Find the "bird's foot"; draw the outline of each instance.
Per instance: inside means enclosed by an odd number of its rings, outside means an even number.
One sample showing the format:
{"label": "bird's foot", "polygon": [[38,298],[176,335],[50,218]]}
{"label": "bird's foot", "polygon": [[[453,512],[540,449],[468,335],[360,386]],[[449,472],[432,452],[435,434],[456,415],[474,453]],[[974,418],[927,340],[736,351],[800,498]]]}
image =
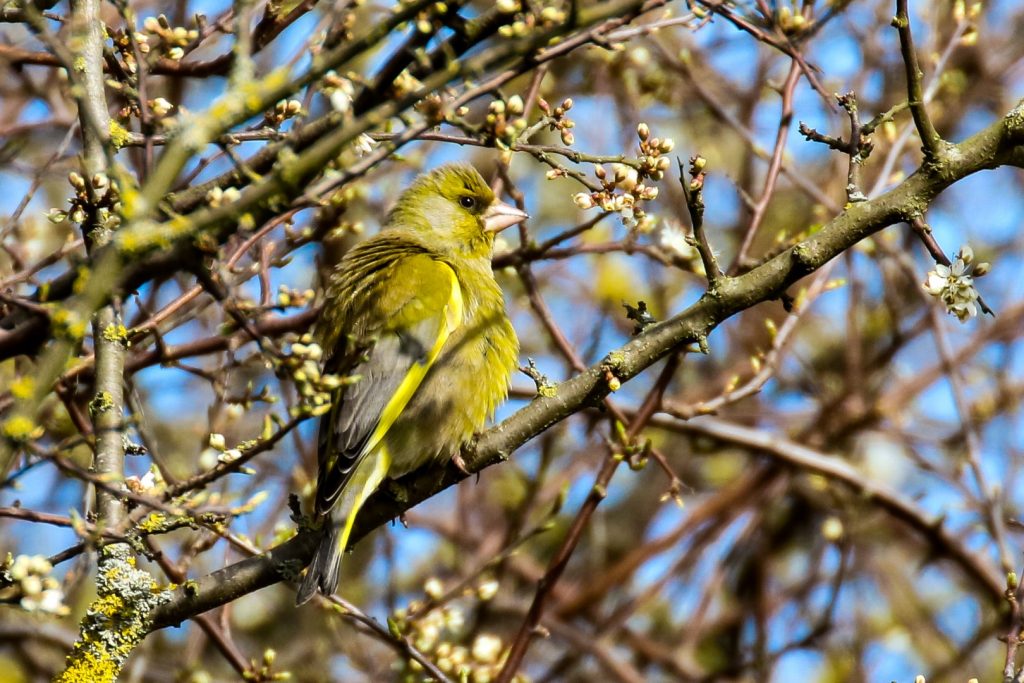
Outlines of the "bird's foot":
{"label": "bird's foot", "polygon": [[472,474],[467,468],[465,461],[462,457],[461,453],[457,453],[451,457],[451,461],[452,465],[464,475],[468,477]]}

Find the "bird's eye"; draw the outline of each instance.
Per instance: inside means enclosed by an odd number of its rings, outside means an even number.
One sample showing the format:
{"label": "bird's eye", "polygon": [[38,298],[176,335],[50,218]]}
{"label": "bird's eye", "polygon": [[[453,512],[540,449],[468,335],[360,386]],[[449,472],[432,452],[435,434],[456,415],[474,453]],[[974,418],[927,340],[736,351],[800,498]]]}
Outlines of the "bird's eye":
{"label": "bird's eye", "polygon": [[459,200],[460,205],[465,208],[469,209],[473,208],[476,204],[476,200],[474,198],[467,196],[462,196]]}

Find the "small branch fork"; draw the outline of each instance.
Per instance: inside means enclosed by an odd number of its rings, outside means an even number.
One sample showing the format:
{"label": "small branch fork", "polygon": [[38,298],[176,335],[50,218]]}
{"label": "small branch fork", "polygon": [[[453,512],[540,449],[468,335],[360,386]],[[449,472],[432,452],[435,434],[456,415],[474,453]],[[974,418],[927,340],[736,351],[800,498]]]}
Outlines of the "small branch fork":
{"label": "small branch fork", "polygon": [[861,123],[855,94],[851,92],[843,95],[836,95],[836,99],[841,108],[847,113],[850,123],[850,135],[848,140],[823,134],[801,121],[799,125],[799,132],[809,141],[820,143],[849,156],[848,179],[846,188],[847,204],[866,201],[867,197],[861,189],[861,171],[863,163],[867,160],[873,150],[873,144],[870,137],[878,124],[875,119],[867,124]]}
{"label": "small branch fork", "polygon": [[[809,141],[821,143],[834,150],[847,154],[850,159],[848,172],[847,205],[867,200],[860,186],[860,170],[874,148],[870,137],[879,126],[903,108],[909,108],[922,141],[926,162],[937,160],[943,144],[927,114],[921,73],[909,26],[906,0],[897,0],[897,13],[891,24],[899,30],[903,61],[907,71],[908,103],[878,115],[866,124],[860,122],[855,93],[836,96],[838,103],[849,116],[850,124],[850,136],[848,140],[823,134],[801,122],[799,126],[800,133]],[[952,263],[935,239],[930,227],[920,216],[909,220],[911,228],[935,262],[948,267]],[[990,306],[979,296],[978,305],[985,314],[996,315]]]}

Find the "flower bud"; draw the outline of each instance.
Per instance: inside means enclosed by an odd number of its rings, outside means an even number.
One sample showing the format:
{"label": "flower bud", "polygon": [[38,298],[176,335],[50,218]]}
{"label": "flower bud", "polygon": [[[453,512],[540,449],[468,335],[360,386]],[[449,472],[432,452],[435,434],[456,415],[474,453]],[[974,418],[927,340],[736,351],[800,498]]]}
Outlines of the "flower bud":
{"label": "flower bud", "polygon": [[575,194],[572,198],[577,207],[583,210],[587,210],[594,207],[594,201],[590,193],[583,192]]}
{"label": "flower bud", "polygon": [[163,117],[174,107],[169,101],[162,97],[159,97],[149,101],[149,105],[152,111],[152,113],[158,117]]}
{"label": "flower bud", "polygon": [[476,592],[479,599],[485,601],[492,599],[497,594],[499,587],[499,583],[495,580],[489,580],[479,585]]}
{"label": "flower bud", "polygon": [[542,23],[548,24],[558,22],[565,17],[564,15],[560,10],[553,6],[547,6],[542,9],[539,17]]}
{"label": "flower bud", "polygon": [[497,662],[503,647],[501,639],[496,636],[488,634],[480,634],[474,641],[471,650],[472,657],[478,662],[485,664],[489,664]]}
{"label": "flower bud", "polygon": [[507,110],[511,115],[518,116],[524,112],[524,103],[522,99],[519,95],[514,95],[507,101]]}
{"label": "flower bud", "polygon": [[435,577],[431,577],[426,582],[424,586],[424,591],[427,596],[434,600],[437,600],[442,597],[444,591],[441,581]]}
{"label": "flower bud", "polygon": [[638,179],[638,173],[634,168],[621,164],[613,164],[612,168],[614,173],[614,180],[617,185],[629,193],[637,187]]}
{"label": "flower bud", "polygon": [[649,137],[650,133],[649,126],[645,123],[641,122],[637,127],[637,132],[638,136],[641,141],[646,141]]}

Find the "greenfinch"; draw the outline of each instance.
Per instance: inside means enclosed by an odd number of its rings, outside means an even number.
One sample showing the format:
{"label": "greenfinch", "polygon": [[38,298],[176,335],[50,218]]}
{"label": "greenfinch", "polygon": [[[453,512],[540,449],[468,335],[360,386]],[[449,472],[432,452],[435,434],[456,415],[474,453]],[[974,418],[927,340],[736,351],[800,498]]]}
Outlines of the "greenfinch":
{"label": "greenfinch", "polygon": [[318,445],[318,476],[314,511],[323,535],[297,595],[297,605],[308,601],[317,590],[329,596],[337,587],[340,563],[360,508],[385,478],[397,478],[420,467],[458,454],[460,447],[479,431],[505,396],[517,361],[518,343],[490,262],[496,233],[528,218],[523,211],[499,201],[474,167],[451,164],[419,176],[398,199],[381,233],[351,249],[330,276],[316,336],[324,352],[324,371],[351,378],[334,392],[331,410],[321,418]]}

